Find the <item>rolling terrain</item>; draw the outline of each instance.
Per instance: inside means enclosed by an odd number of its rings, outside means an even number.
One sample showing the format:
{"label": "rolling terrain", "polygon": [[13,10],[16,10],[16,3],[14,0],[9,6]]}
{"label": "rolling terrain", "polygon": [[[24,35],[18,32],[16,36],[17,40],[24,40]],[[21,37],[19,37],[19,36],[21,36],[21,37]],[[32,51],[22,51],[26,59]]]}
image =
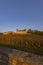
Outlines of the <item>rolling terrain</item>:
{"label": "rolling terrain", "polygon": [[0,35],[0,45],[13,48],[20,50],[26,51],[29,52],[36,53],[42,55],[43,55],[43,36],[42,35],[38,35],[30,33],[26,34],[15,34],[11,35],[13,34],[4,35]]}

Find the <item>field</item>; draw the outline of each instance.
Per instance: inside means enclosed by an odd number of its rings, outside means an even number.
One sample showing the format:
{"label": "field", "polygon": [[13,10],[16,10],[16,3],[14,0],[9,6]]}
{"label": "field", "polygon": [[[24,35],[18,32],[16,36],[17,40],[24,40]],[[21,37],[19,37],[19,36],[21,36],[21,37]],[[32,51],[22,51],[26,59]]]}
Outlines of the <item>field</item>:
{"label": "field", "polygon": [[38,35],[30,33],[26,34],[23,34],[19,35],[21,34],[17,34],[11,35],[13,34],[5,35],[0,35],[0,46],[4,46],[14,48],[19,50],[23,50],[24,51],[33,53],[43,55],[43,36],[42,35]]}

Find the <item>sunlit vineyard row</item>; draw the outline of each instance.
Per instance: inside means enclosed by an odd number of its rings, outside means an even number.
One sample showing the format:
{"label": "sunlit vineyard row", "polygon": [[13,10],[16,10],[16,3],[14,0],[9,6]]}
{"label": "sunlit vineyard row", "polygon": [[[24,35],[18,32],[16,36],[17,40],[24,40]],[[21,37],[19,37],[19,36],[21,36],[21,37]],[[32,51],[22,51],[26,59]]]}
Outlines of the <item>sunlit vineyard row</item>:
{"label": "sunlit vineyard row", "polygon": [[[31,34],[27,34],[23,35],[25,34],[21,35],[17,34],[11,35],[12,34],[8,35],[0,35],[0,45],[2,45],[13,48],[25,51],[29,52],[27,51],[31,50],[29,51],[33,50],[43,52],[43,36],[39,35]],[[42,54],[43,54],[43,53],[42,52]]]}

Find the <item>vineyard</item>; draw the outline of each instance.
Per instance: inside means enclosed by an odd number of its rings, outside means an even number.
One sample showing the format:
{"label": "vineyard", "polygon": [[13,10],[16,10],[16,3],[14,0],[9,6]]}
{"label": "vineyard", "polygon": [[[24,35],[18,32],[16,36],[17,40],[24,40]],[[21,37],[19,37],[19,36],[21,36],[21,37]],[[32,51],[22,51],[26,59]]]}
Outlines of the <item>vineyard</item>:
{"label": "vineyard", "polygon": [[0,46],[4,46],[14,48],[20,50],[22,50],[28,52],[36,53],[42,55],[43,55],[43,36],[41,35],[32,34],[30,33],[31,34],[27,33],[29,34],[25,34],[19,35],[21,34],[17,34],[11,35],[13,34],[7,35],[0,35]]}

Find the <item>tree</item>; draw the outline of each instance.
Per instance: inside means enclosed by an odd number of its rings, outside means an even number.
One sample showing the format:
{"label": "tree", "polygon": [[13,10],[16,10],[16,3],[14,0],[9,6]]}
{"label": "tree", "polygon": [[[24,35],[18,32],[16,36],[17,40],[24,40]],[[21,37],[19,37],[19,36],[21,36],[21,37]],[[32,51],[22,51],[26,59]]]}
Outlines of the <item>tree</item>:
{"label": "tree", "polygon": [[34,30],[30,29],[26,32],[30,33],[28,32],[32,33],[33,31]]}

